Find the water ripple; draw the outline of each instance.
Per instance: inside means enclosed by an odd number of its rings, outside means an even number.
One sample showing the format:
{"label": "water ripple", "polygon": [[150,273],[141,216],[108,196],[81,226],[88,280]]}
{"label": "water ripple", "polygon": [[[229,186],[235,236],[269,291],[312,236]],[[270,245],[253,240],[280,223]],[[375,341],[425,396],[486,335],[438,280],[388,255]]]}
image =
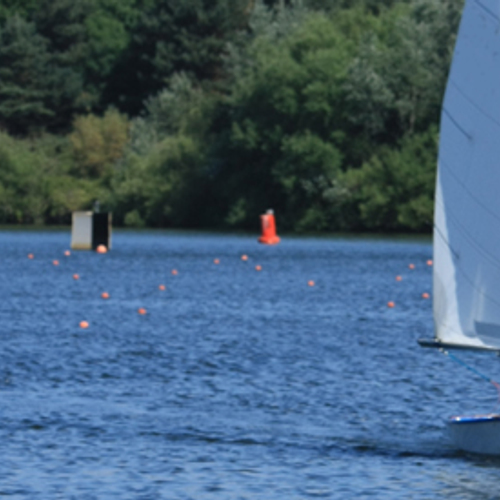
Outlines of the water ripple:
{"label": "water ripple", "polygon": [[[116,233],[113,250],[104,256],[81,251],[64,258],[69,235],[56,232],[3,232],[0,237],[3,264],[0,282],[0,374],[2,465],[0,472],[0,495],[11,498],[194,499],[415,498],[495,498],[500,461],[455,452],[444,435],[445,416],[463,411],[490,411],[495,403],[495,393],[435,352],[419,349],[415,339],[432,333],[431,302],[420,299],[423,291],[431,292],[431,270],[425,263],[432,253],[429,241],[284,238],[281,244],[272,248],[256,245],[255,238],[173,233]],[[480,355],[483,370],[493,375],[499,370],[495,358]],[[85,331],[77,326],[83,318],[91,324]],[[397,302],[394,310],[386,307],[388,299]],[[415,271],[408,271],[408,262],[417,263]],[[147,315],[136,314],[139,307],[147,308]],[[110,294],[108,301],[99,297],[104,290]],[[57,268],[50,263],[57,257],[61,263]],[[28,252],[36,253],[33,261],[26,258]],[[250,257],[248,262],[241,262],[243,252]]]}

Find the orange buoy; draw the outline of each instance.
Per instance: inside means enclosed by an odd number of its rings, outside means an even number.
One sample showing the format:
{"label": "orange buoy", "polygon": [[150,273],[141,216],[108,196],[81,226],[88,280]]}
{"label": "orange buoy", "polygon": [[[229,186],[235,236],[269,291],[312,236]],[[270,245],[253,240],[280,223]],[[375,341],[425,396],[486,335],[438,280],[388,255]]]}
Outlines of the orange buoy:
{"label": "orange buoy", "polygon": [[34,259],[34,254],[31,253],[27,255],[28,259]]}
{"label": "orange buoy", "polygon": [[147,313],[146,309],[144,308],[139,308],[138,311],[139,314],[144,315]]}
{"label": "orange buoy", "polygon": [[216,258],[213,262],[215,263],[213,264],[219,264],[220,262],[220,260]]}
{"label": "orange buoy", "polygon": [[410,268],[408,269],[413,269],[411,270],[415,269],[415,265],[412,263],[410,263],[408,267]]}
{"label": "orange buoy", "polygon": [[395,307],[395,303],[393,301],[389,301],[387,304],[388,307],[391,308]]}
{"label": "orange buoy", "polygon": [[428,266],[432,266],[433,264],[433,262],[430,258],[428,261],[427,259],[427,264]]}
{"label": "orange buoy", "polygon": [[72,253],[68,250],[67,249],[64,253],[65,256],[70,256],[71,254]]}
{"label": "orange buoy", "polygon": [[167,289],[166,288],[165,285],[161,284],[158,286],[159,290],[163,291]]}
{"label": "orange buoy", "polygon": [[241,260],[246,261],[248,260],[248,256],[244,254],[241,256]]}
{"label": "orange buoy", "polygon": [[102,298],[104,299],[108,299],[109,297],[109,293],[107,292],[103,292],[101,295]]}
{"label": "orange buoy", "polygon": [[425,292],[423,293],[422,294],[422,298],[427,299],[431,298],[430,297],[429,293]]}
{"label": "orange buoy", "polygon": [[80,328],[85,329],[89,327],[89,323],[86,321],[81,321],[79,324]]}
{"label": "orange buoy", "polygon": [[402,281],[402,276],[399,275],[395,277],[396,281]]}
{"label": "orange buoy", "polygon": [[280,238],[276,235],[276,226],[274,212],[273,210],[267,210],[266,214],[260,215],[261,223],[261,235],[258,240],[259,243],[272,245],[280,242]]}
{"label": "orange buoy", "polygon": [[96,249],[96,252],[100,254],[104,254],[107,253],[108,250],[106,246],[101,244],[102,245],[98,245]]}
{"label": "orange buoy", "polygon": [[262,269],[263,268],[259,265],[256,265],[255,267],[256,271],[261,271]]}
{"label": "orange buoy", "polygon": [[59,265],[59,261],[57,260],[53,260],[53,264],[54,266],[58,266]]}
{"label": "orange buoy", "polygon": [[78,280],[79,279],[79,275],[75,273],[74,275],[73,273],[73,278],[74,280]]}
{"label": "orange buoy", "polygon": [[174,269],[171,271],[172,275],[178,275],[178,271],[175,269]]}
{"label": "orange buoy", "polygon": [[315,282],[313,280],[309,280],[308,282],[308,286],[315,286]]}

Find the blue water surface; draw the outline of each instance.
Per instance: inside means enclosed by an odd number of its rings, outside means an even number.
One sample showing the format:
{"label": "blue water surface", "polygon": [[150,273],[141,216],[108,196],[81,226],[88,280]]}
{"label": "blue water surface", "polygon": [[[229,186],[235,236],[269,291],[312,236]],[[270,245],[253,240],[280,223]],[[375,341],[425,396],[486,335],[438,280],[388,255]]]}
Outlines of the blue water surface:
{"label": "blue water surface", "polygon": [[[451,414],[495,410],[496,391],[436,351],[418,348],[417,338],[432,336],[432,301],[421,298],[424,292],[431,293],[430,240],[284,238],[278,246],[260,246],[253,237],[165,232],[119,232],[113,236],[113,248],[107,255],[74,251],[68,258],[69,232],[1,231],[0,236],[1,271],[0,276],[0,496],[16,499],[303,499],[315,498],[454,499],[500,498],[500,461],[456,452],[446,438],[444,420]],[[500,361],[493,356],[464,354],[460,357],[495,378],[500,378]],[[78,327],[81,320],[89,321],[89,329]],[[136,313],[143,306],[147,315]]]}

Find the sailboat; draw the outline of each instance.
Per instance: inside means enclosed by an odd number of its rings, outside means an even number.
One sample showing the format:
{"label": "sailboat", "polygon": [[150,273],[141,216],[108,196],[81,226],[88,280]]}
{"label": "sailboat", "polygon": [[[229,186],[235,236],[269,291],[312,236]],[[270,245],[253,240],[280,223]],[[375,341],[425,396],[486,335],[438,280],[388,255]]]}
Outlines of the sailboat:
{"label": "sailboat", "polygon": [[[418,341],[422,346],[449,349],[464,349],[500,351],[500,0],[467,0],[463,12],[442,109],[435,205],[434,235],[433,306],[436,339]],[[447,422],[451,437],[458,448],[469,452],[500,455],[500,414],[451,417]]]}

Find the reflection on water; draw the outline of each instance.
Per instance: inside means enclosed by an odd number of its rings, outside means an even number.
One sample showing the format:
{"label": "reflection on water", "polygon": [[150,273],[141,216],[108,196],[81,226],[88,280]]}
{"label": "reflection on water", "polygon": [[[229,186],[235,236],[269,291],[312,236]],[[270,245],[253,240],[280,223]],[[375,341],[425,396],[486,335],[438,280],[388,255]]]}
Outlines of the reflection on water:
{"label": "reflection on water", "polygon": [[[128,498],[281,499],[366,497],[387,499],[448,497],[470,499],[497,495],[498,461],[467,456],[452,450],[443,433],[445,417],[455,413],[489,411],[495,403],[494,390],[433,350],[420,350],[415,339],[432,335],[431,301],[420,298],[423,292],[431,292],[430,243],[408,241],[286,238],[276,247],[259,246],[254,238],[174,233],[117,233],[112,251],[105,256],[83,251],[64,256],[69,238],[67,233],[1,232],[0,247],[3,264],[0,279],[1,361],[0,365],[2,466],[0,470],[0,494],[16,498]],[[462,355],[466,359],[494,377],[499,373],[498,360],[490,355]],[[89,321],[89,329],[78,328],[81,320]],[[390,299],[397,306],[386,308]],[[136,313],[143,306],[147,315]],[[104,290],[111,298],[102,300]]]}

